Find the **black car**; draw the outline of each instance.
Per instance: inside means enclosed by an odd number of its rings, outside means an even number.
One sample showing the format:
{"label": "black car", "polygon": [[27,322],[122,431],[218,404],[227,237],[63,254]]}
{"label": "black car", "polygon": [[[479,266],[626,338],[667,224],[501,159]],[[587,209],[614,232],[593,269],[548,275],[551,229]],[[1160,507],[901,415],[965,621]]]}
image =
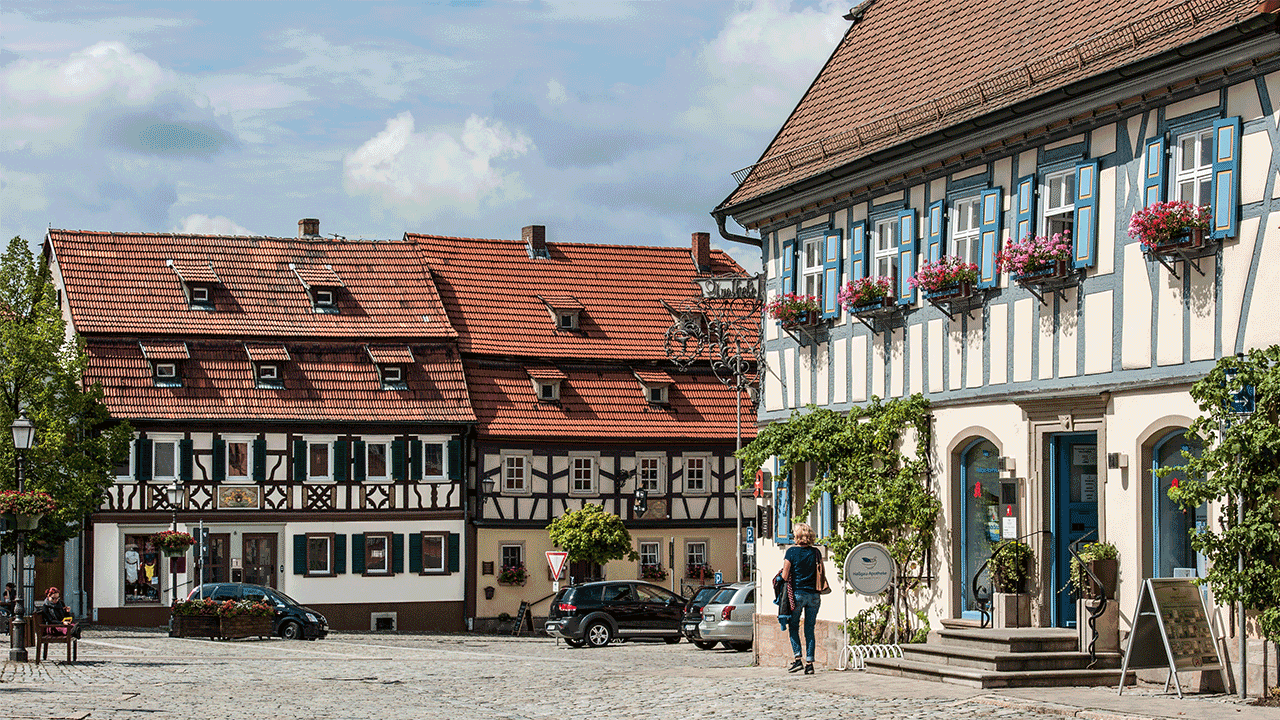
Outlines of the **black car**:
{"label": "black car", "polygon": [[246,600],[271,603],[275,606],[275,617],[272,632],[287,640],[302,639],[313,640],[325,637],[328,632],[327,619],[319,612],[303,606],[280,591],[262,586],[243,583],[210,583],[198,586],[192,590],[187,599],[211,598],[217,601],[234,600]]}
{"label": "black car", "polygon": [[603,647],[616,638],[661,638],[670,644],[678,643],[682,636],[681,626],[686,599],[661,587],[640,581],[623,580],[586,583],[562,590],[552,602],[545,628],[548,635],[564,639],[571,647]]}
{"label": "black car", "polygon": [[702,619],[702,610],[719,591],[729,585],[722,584],[715,586],[701,586],[688,601],[684,608],[683,623],[683,634],[691,642],[700,649],[710,649],[716,646],[718,641],[707,642],[702,640],[699,631],[699,624]]}

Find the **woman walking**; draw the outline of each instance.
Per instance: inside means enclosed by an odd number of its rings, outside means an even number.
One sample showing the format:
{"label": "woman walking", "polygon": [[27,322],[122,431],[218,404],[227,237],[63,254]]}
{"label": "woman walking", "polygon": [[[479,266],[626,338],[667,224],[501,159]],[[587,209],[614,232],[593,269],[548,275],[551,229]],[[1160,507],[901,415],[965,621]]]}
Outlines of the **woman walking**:
{"label": "woman walking", "polygon": [[[793,530],[796,544],[786,550],[781,574],[794,591],[794,610],[789,623],[789,635],[795,659],[787,670],[794,673],[803,669],[806,674],[814,674],[815,638],[816,617],[820,606],[820,593],[826,584],[820,550],[812,545],[816,538],[812,527],[806,523],[797,523]],[[803,661],[800,636],[802,612],[805,638]]]}

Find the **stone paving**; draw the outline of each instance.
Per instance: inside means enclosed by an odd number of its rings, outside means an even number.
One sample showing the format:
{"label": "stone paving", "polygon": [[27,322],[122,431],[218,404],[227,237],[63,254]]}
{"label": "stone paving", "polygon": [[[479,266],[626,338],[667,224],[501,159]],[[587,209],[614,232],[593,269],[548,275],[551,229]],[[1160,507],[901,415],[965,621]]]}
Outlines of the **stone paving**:
{"label": "stone paving", "polygon": [[790,675],[778,668],[751,667],[752,655],[724,650],[698,651],[690,645],[628,642],[601,649],[573,649],[545,638],[339,633],[317,642],[254,639],[228,642],[169,638],[162,631],[93,628],[80,646],[80,663],[0,664],[0,718],[43,718],[219,718],[428,720],[593,718],[749,718],[761,720],[803,718],[856,718],[901,720],[991,717],[1007,720],[1112,716],[1083,714],[976,690],[851,673],[821,672],[814,676]]}

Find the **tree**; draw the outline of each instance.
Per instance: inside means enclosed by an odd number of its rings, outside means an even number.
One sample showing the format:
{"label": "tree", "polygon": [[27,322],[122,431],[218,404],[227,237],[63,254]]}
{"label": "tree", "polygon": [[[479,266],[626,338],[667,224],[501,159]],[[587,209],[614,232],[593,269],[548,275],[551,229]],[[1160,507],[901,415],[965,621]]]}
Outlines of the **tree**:
{"label": "tree", "polygon": [[[15,236],[0,260],[0,351],[3,357],[0,379],[3,406],[0,410],[0,425],[9,426],[22,410],[36,427],[35,446],[25,454],[25,489],[45,491],[53,497],[59,508],[44,518],[37,530],[27,533],[30,549],[36,553],[52,551],[79,532],[80,522],[99,506],[104,491],[113,481],[115,463],[127,457],[132,431],[126,423],[113,423],[103,402],[101,386],[81,387],[86,360],[81,343],[68,336],[47,265],[34,257],[25,241]],[[15,451],[10,432],[0,444],[0,489],[15,488]],[[11,532],[4,537],[4,551],[13,550],[15,538]]]}
{"label": "tree", "polygon": [[[1187,479],[1169,491],[1169,497],[1185,509],[1194,509],[1207,502],[1219,503],[1218,526],[1190,531],[1190,545],[1209,560],[1209,569],[1202,582],[1209,584],[1218,603],[1243,602],[1247,608],[1257,612],[1262,633],[1270,641],[1280,641],[1280,421],[1280,346],[1254,350],[1242,358],[1225,357],[1190,390],[1202,413],[1185,433],[1188,438],[1199,442],[1204,449],[1199,457],[1184,451],[1185,468],[1162,467],[1156,471],[1161,478],[1174,471],[1185,472]],[[1246,421],[1232,413],[1231,396],[1245,385],[1255,387],[1256,411]],[[1237,569],[1237,559],[1242,552],[1246,560],[1243,572]],[[1238,509],[1243,504],[1243,521],[1239,520]]]}
{"label": "tree", "polygon": [[569,561],[583,561],[604,566],[608,561],[619,559],[637,560],[639,556],[632,546],[632,540],[621,519],[616,515],[605,512],[601,506],[588,504],[579,510],[570,512],[556,519],[547,526],[552,543],[568,553]]}
{"label": "tree", "polygon": [[[753,474],[769,457],[778,457],[779,473],[785,475],[802,462],[814,466],[813,481],[796,519],[806,518],[814,505],[822,501],[824,493],[830,493],[834,507],[845,513],[837,529],[821,541],[836,559],[843,559],[852,548],[865,541],[885,544],[897,563],[901,580],[914,577],[917,583],[926,575],[925,557],[932,544],[941,503],[927,486],[929,445],[931,441],[928,401],[918,394],[908,398],[885,401],[873,396],[866,406],[853,408],[847,415],[811,406],[805,412],[795,411],[788,421],[770,424],[739,452],[745,476]],[[888,633],[889,611],[896,599],[891,597],[851,621],[851,636],[865,643],[877,643]],[[928,628],[922,612],[914,613],[920,629],[914,632],[907,617],[902,631],[905,637],[921,636]],[[911,456],[902,452],[908,430],[913,431],[915,443]]]}

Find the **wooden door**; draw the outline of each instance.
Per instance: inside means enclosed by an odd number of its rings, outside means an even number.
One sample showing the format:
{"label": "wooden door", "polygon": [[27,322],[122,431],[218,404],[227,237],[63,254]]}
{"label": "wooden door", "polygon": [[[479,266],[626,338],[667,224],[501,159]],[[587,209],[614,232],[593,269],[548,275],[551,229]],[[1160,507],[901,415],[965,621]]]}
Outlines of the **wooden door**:
{"label": "wooden door", "polygon": [[229,571],[230,545],[230,533],[207,533],[203,557],[196,558],[200,565],[200,573],[201,583],[228,582],[230,578]]}
{"label": "wooden door", "polygon": [[243,581],[272,588],[276,588],[277,538],[276,534],[250,534],[246,533],[243,537]]}

